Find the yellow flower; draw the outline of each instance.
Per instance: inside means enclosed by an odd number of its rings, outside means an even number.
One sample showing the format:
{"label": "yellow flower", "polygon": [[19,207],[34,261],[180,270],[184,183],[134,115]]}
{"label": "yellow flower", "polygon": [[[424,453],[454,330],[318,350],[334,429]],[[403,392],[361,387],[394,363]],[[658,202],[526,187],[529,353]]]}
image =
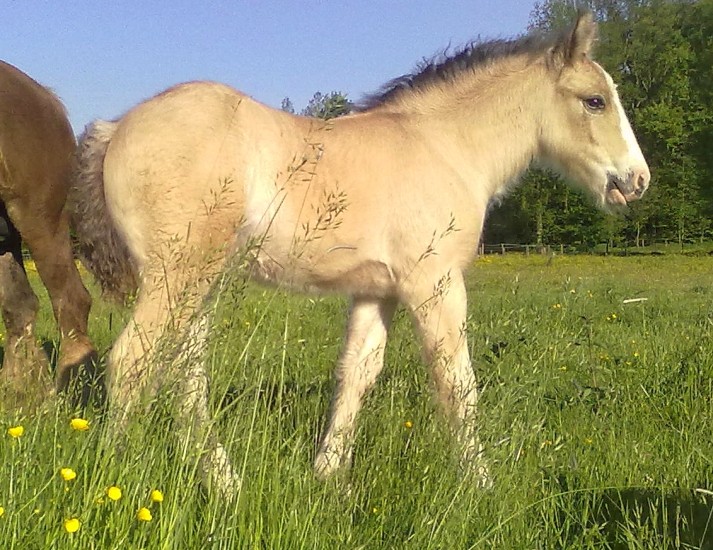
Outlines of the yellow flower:
{"label": "yellow flower", "polygon": [[152,490],[150,496],[151,500],[154,502],[159,503],[163,502],[164,498],[164,497],[163,493],[159,490]]}
{"label": "yellow flower", "polygon": [[0,506],[0,517],[2,517],[4,515],[5,511],[4,507]]}
{"label": "yellow flower", "polygon": [[21,424],[17,426],[8,428],[7,432],[10,436],[14,438],[18,438],[21,437],[24,433],[24,428]]}
{"label": "yellow flower", "polygon": [[64,526],[65,530],[69,533],[73,533],[77,532],[80,528],[81,524],[79,518],[71,518],[64,521]]}
{"label": "yellow flower", "polygon": [[143,507],[138,510],[137,515],[137,519],[140,521],[150,522],[153,518],[151,513],[149,509],[145,507]]}
{"label": "yellow flower", "polygon": [[108,488],[107,487],[106,493],[108,498],[113,501],[118,501],[122,496],[122,492],[120,488],[116,486],[112,486]]}
{"label": "yellow flower", "polygon": [[404,422],[404,427],[408,429],[410,429],[414,426],[413,425],[412,421],[408,420]]}
{"label": "yellow flower", "polygon": [[73,418],[70,422],[70,427],[77,431],[85,431],[89,430],[89,423],[86,419],[80,418]]}
{"label": "yellow flower", "polygon": [[69,481],[74,480],[77,476],[76,472],[73,469],[69,468],[62,468],[60,471],[60,475],[65,481]]}

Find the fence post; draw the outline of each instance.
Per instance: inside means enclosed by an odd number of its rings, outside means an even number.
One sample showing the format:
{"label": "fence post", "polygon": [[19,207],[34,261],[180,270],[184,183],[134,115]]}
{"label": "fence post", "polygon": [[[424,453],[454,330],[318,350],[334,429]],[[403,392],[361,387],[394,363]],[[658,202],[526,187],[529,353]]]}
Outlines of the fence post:
{"label": "fence post", "polygon": [[504,255],[505,253],[505,246],[502,242],[501,244],[501,255]]}

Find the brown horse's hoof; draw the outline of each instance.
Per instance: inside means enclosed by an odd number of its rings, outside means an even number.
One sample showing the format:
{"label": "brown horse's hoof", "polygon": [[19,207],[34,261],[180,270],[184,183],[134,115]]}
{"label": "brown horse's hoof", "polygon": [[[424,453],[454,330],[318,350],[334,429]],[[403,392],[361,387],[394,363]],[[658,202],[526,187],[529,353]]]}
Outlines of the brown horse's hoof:
{"label": "brown horse's hoof", "polygon": [[57,366],[55,385],[58,394],[65,394],[73,407],[85,408],[91,404],[98,408],[103,408],[106,401],[106,393],[104,381],[104,373],[98,368],[99,362],[97,353],[93,349],[80,358]]}

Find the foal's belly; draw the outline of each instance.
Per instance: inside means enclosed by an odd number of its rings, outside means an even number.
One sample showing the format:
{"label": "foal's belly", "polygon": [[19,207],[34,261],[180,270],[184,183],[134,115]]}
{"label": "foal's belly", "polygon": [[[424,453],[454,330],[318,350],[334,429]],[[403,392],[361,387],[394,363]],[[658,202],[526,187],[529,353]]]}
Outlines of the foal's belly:
{"label": "foal's belly", "polygon": [[244,249],[245,265],[252,279],[263,284],[286,287],[300,292],[321,293],[338,293],[352,295],[363,295],[377,297],[385,297],[394,295],[396,291],[396,279],[392,270],[386,262],[370,257],[354,247],[337,246],[327,247],[311,247],[301,252],[295,248],[286,252],[266,243],[264,246],[251,249]]}

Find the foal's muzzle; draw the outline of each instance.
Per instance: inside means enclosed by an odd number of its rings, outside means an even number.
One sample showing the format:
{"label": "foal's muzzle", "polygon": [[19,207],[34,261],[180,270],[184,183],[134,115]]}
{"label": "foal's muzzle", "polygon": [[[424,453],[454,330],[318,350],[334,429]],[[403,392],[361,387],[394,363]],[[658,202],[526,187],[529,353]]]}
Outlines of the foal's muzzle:
{"label": "foal's muzzle", "polygon": [[607,197],[609,202],[623,205],[641,198],[647,189],[651,178],[648,167],[635,169],[628,173],[626,179],[623,179],[617,175],[611,173],[608,177],[607,190]]}

